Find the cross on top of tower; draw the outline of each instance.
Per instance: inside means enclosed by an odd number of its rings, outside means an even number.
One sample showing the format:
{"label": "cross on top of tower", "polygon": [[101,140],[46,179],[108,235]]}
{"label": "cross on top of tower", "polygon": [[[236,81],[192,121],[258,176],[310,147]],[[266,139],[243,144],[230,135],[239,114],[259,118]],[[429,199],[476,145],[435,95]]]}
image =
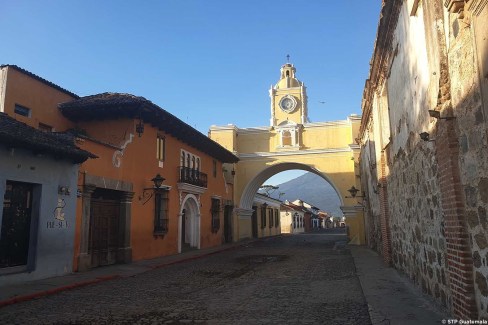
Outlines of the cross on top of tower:
{"label": "cross on top of tower", "polygon": [[289,63],[290,56],[288,53],[286,56],[287,60],[287,63]]}

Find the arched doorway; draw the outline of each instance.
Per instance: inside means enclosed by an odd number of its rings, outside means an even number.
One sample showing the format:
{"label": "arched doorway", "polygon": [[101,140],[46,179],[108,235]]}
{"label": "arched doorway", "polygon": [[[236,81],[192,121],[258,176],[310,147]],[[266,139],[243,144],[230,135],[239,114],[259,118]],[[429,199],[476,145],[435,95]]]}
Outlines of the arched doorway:
{"label": "arched doorway", "polygon": [[200,212],[198,200],[193,194],[187,194],[183,201],[182,208],[179,217],[179,239],[178,250],[180,253],[188,250],[195,249],[200,249]]}

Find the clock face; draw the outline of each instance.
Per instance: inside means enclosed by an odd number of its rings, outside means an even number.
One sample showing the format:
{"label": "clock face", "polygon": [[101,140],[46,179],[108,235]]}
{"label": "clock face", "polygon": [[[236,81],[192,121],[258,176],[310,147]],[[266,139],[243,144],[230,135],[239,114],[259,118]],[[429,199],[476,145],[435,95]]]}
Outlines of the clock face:
{"label": "clock face", "polygon": [[289,113],[293,111],[295,108],[297,104],[297,103],[294,97],[289,95],[287,95],[280,100],[279,105],[281,109],[285,112]]}

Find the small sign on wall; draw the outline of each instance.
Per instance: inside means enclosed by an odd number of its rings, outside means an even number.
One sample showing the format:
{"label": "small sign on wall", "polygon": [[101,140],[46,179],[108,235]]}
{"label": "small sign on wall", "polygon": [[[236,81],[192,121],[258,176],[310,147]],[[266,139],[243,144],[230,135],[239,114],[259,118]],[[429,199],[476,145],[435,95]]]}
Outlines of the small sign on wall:
{"label": "small sign on wall", "polygon": [[68,224],[66,220],[65,221],[65,216],[64,209],[66,205],[66,203],[64,199],[58,198],[56,207],[53,211],[53,219],[55,220],[47,221],[47,229],[59,229],[68,228]]}

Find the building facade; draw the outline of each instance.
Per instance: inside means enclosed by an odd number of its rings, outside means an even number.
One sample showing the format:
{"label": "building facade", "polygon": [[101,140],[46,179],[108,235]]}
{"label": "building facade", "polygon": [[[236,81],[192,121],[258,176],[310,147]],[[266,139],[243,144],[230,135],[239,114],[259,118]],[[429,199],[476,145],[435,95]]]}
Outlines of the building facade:
{"label": "building facade", "polygon": [[287,233],[292,234],[301,233],[305,232],[305,225],[307,217],[310,219],[310,214],[307,209],[302,206],[298,205],[285,201],[281,206],[280,216],[281,220],[281,233]]}
{"label": "building facade", "polygon": [[445,306],[456,316],[471,319],[488,317],[488,269],[485,258],[488,251],[487,227],[488,181],[487,120],[488,106],[488,37],[488,7],[486,1],[420,1],[416,0],[398,1],[384,0],[369,76],[365,86],[362,106],[363,114],[358,140],[361,145],[360,163],[362,188],[367,197],[364,201],[366,218],[367,243],[382,254],[386,262],[403,271],[419,286]]}
{"label": "building facade", "polygon": [[251,217],[252,229],[252,238],[258,238],[274,236],[281,234],[280,206],[281,202],[268,196],[257,193],[254,200],[253,207],[253,213]]}
{"label": "building facade", "polygon": [[79,147],[99,157],[82,163],[76,175],[76,185],[72,192],[78,194],[75,203],[76,219],[72,220],[74,239],[73,270],[81,271],[102,265],[121,263],[179,253],[183,251],[219,245],[226,241],[232,241],[233,185],[233,174],[223,164],[231,165],[238,161],[236,156],[202,134],[147,99],[129,94],[109,93],[80,97],[52,83],[16,66],[2,66],[1,109],[6,114],[45,132],[64,131],[74,136]]}
{"label": "building facade", "polygon": [[0,113],[0,191],[3,202],[0,212],[0,285],[20,283],[26,281],[62,275],[71,272],[73,263],[75,227],[76,222],[77,184],[79,164],[90,158],[96,158],[96,156],[75,146],[72,137],[41,131],[16,120],[4,113]]}

